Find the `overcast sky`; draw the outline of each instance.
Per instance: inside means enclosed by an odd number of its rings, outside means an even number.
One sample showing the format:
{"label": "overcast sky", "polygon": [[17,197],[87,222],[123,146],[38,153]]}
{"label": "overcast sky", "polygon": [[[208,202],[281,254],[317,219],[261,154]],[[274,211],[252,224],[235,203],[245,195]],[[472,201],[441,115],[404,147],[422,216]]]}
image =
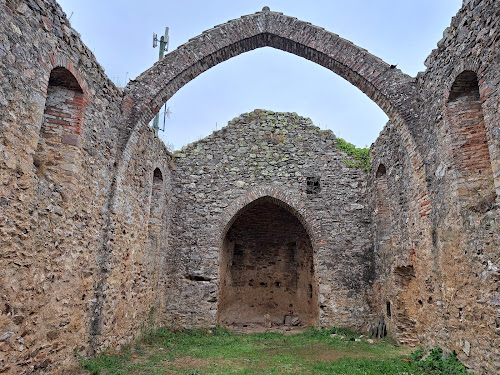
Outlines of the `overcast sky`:
{"label": "overcast sky", "polygon": [[[59,0],[72,25],[81,35],[83,41],[94,53],[110,78],[121,87],[149,68],[158,58],[158,48],[152,48],[152,33],[163,35],[166,25],[170,30],[170,51],[209,28],[244,15],[260,11],[264,6],[322,27],[349,40],[412,76],[425,69],[423,62],[441,38],[444,30],[461,6],[462,0],[273,0],[254,1],[220,0],[171,0],[167,1],[147,0]],[[257,108],[297,113],[310,118],[318,127],[331,129],[335,134],[360,147],[369,146],[376,138],[388,119],[379,107],[355,87],[330,71],[307,60],[285,52],[265,47],[235,57],[208,70],[179,90],[166,104],[172,114],[166,120],[165,132],[159,134],[166,144],[176,149],[206,136],[225,125],[233,118]]]}

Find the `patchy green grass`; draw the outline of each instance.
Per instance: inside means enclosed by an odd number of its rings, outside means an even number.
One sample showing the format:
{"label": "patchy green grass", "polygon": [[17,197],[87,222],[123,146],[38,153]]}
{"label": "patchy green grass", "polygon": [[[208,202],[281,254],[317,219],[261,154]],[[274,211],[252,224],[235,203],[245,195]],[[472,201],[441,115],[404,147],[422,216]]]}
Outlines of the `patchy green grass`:
{"label": "patchy green grass", "polygon": [[[276,333],[237,335],[223,329],[218,328],[213,330],[197,330],[182,332],[175,332],[164,329],[145,332],[135,346],[123,349],[118,353],[105,352],[92,359],[82,359],[82,368],[92,374],[114,375],[135,374],[183,374],[187,375],[260,374],[405,374],[420,374],[429,373],[427,368],[420,368],[416,364],[421,358],[407,359],[408,349],[394,346],[390,341],[382,340],[372,344],[355,333],[339,329],[321,330],[307,329],[303,333],[286,336]],[[429,372],[436,375],[442,372]]]}

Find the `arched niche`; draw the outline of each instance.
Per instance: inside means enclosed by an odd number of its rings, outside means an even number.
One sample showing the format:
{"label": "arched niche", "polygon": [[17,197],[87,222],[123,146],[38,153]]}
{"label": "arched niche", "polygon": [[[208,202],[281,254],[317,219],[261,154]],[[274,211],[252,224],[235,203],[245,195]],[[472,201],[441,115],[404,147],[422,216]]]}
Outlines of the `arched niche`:
{"label": "arched niche", "polygon": [[306,230],[299,219],[286,204],[277,204],[275,199],[262,196],[241,209],[233,220],[223,239],[219,259],[219,277],[218,322],[225,326],[279,326],[285,324],[290,325],[309,326],[315,324],[318,314],[318,290],[314,265],[313,246]]}
{"label": "arched niche", "polygon": [[81,161],[80,146],[86,102],[85,95],[78,81],[70,71],[62,67],[56,67],[51,71],[47,89],[47,94],[38,143],[33,160],[35,170],[39,177],[63,186],[68,190],[74,190],[80,177]]}
{"label": "arched niche", "polygon": [[463,202],[470,204],[475,201],[484,206],[484,201],[489,199],[492,205],[495,199],[493,176],[485,123],[482,107],[477,75],[474,71],[466,70],[457,76],[451,88],[446,106],[446,118],[450,132],[451,164],[455,171],[455,193]]}
{"label": "arched niche", "polygon": [[149,230],[154,232],[154,231],[159,229],[161,225],[164,203],[163,204],[164,187],[163,174],[159,168],[154,168],[151,189],[150,209],[149,222]]}
{"label": "arched niche", "polygon": [[390,216],[391,218],[390,208],[389,189],[388,184],[387,173],[386,168],[384,164],[380,164],[377,169],[375,176],[376,204],[376,210],[375,212],[377,225],[380,229],[385,231],[390,224]]}
{"label": "arched niche", "polygon": [[375,198],[376,202],[375,213],[375,219],[377,246],[382,257],[387,258],[391,247],[391,212],[390,195],[386,168],[384,164],[380,164],[377,169],[375,176]]}

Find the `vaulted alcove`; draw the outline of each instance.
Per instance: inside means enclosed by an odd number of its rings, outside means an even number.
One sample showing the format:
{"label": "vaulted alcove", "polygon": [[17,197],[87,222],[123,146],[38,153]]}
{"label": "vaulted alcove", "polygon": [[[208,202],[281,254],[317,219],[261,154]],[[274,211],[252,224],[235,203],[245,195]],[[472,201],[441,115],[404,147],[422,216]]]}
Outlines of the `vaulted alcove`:
{"label": "vaulted alcove", "polygon": [[307,326],[315,323],[318,311],[317,302],[318,290],[315,276],[312,244],[307,232],[297,217],[288,210],[286,205],[267,197],[256,200],[241,210],[226,234],[220,254],[218,320],[222,325],[229,326],[264,325],[269,326],[286,324]]}
{"label": "vaulted alcove", "polygon": [[164,190],[163,175],[160,169],[156,168],[153,173],[153,176],[151,192],[150,208],[149,225],[149,231],[154,232],[158,231],[161,227],[161,223],[163,212],[164,203],[163,200]]}
{"label": "vaulted alcove", "polygon": [[451,88],[447,104],[447,119],[451,135],[451,150],[452,164],[456,171],[455,191],[457,196],[468,205],[474,201],[480,211],[490,209],[494,203],[495,197],[493,182],[493,175],[483,112],[477,76],[474,71],[465,71],[458,75]]}
{"label": "vaulted alcove", "polygon": [[80,178],[81,162],[81,152],[80,147],[86,101],[84,93],[78,82],[71,72],[64,68],[58,67],[52,70],[49,79],[44,113],[38,143],[33,160],[36,172],[39,176],[49,181],[60,184],[68,191],[75,190]]}
{"label": "vaulted alcove", "polygon": [[384,164],[380,164],[376,172],[375,179],[375,193],[376,205],[374,213],[375,232],[376,238],[375,245],[379,266],[379,272],[386,273],[389,271],[390,265],[390,258],[392,254],[391,223],[391,211],[388,181],[386,168]]}

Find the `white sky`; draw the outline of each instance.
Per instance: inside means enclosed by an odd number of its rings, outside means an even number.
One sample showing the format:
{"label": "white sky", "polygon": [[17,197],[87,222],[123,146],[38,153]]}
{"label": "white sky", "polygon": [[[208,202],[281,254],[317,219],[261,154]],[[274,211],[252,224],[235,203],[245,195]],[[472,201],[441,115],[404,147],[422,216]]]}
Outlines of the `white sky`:
{"label": "white sky", "polygon": [[[158,48],[152,49],[152,33],[163,35],[166,25],[170,30],[170,51],[209,28],[247,14],[259,11],[266,5],[271,9],[313,24],[340,35],[412,76],[425,69],[423,62],[441,38],[444,30],[461,6],[462,0],[264,0],[260,1],[200,0],[59,0],[72,25],[81,35],[83,41],[94,53],[110,78],[121,87],[147,69],[158,59]],[[225,125],[233,118],[257,108],[277,111],[296,112],[303,117],[310,117],[318,127],[331,129],[335,134],[360,147],[369,146],[376,138],[388,119],[381,109],[359,90],[327,69],[292,54],[266,47],[237,56],[208,70],[179,90],[166,104],[172,113],[166,120],[165,132],[159,134],[165,143],[176,149],[206,136]]]}

